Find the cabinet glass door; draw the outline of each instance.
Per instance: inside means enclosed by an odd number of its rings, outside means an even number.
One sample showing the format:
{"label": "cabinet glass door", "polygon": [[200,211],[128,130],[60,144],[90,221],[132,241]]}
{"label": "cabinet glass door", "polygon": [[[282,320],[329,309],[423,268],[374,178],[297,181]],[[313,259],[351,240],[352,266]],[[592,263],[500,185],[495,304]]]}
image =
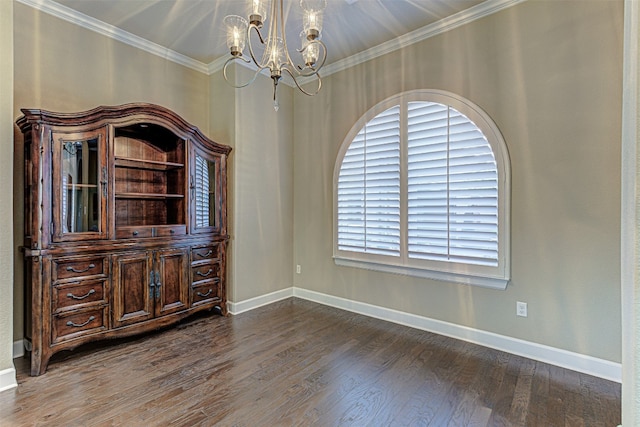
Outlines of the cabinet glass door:
{"label": "cabinet glass door", "polygon": [[220,231],[219,203],[217,203],[219,196],[220,187],[219,176],[219,159],[214,156],[210,156],[205,153],[196,150],[194,154],[191,178],[191,199],[192,203],[191,228],[193,233],[202,232],[216,232]]}
{"label": "cabinet glass door", "polygon": [[102,238],[106,238],[106,210],[107,172],[105,142],[105,133],[104,128],[96,131],[76,134],[54,134],[53,187],[54,221],[53,234],[54,240],[78,240]]}

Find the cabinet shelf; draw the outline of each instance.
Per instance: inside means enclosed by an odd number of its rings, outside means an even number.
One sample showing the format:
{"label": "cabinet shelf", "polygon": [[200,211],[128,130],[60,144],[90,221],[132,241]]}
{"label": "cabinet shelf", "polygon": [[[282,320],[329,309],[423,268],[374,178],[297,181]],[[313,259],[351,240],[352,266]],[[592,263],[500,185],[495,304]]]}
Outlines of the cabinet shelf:
{"label": "cabinet shelf", "polygon": [[79,189],[86,188],[93,189],[97,188],[97,185],[95,184],[64,184],[64,187],[69,190]]}
{"label": "cabinet shelf", "polygon": [[172,170],[181,168],[185,167],[183,163],[138,159],[126,157],[115,157],[115,166],[117,167],[133,169],[165,171]]}
{"label": "cabinet shelf", "polygon": [[115,195],[116,199],[143,199],[152,200],[175,199],[183,199],[185,196],[182,194],[173,194],[151,193],[116,193]]}

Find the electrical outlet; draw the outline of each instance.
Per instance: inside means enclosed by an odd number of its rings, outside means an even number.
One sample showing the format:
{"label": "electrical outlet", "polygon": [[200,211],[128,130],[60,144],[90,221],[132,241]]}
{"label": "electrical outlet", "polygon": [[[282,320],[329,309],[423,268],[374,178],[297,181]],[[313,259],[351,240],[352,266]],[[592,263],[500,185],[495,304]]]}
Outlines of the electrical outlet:
{"label": "electrical outlet", "polygon": [[301,274],[301,265],[296,265],[296,272],[297,274]]}
{"label": "electrical outlet", "polygon": [[527,304],[526,302],[517,302],[516,305],[516,312],[517,316],[523,317],[527,317],[528,313]]}

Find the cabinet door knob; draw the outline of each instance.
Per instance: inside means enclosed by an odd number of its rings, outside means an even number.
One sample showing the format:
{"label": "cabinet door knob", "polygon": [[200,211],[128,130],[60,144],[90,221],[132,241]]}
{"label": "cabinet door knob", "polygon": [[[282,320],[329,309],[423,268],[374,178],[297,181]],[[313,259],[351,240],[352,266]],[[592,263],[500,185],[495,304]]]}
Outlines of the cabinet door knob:
{"label": "cabinet door knob", "polygon": [[103,197],[107,198],[107,182],[108,184],[107,177],[107,169],[108,168],[104,167],[102,169],[102,178],[100,182],[101,186],[102,184],[103,193]]}
{"label": "cabinet door knob", "polygon": [[139,235],[138,234],[138,231],[134,231],[131,233],[135,236]]}
{"label": "cabinet door knob", "polygon": [[150,281],[149,285],[151,289],[150,295],[153,299],[154,295],[154,287],[156,286],[155,281],[155,271],[152,270],[150,273]]}

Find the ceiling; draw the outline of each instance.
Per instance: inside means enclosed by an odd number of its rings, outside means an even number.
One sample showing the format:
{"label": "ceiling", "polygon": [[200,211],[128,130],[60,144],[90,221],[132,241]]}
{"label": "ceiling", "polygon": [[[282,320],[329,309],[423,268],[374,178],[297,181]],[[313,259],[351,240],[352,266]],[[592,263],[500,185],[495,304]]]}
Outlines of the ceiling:
{"label": "ceiling", "polygon": [[[57,4],[86,20],[103,22],[204,64],[209,64],[228,55],[223,18],[231,13],[247,17],[250,2],[246,0],[55,0],[47,0],[46,3]],[[443,20],[449,19],[454,15],[459,15],[481,3],[489,3],[496,0],[327,0],[322,38],[328,48],[327,64],[333,63]],[[288,43],[290,51],[299,47],[299,34],[302,28],[302,11],[297,0],[284,0]]]}

